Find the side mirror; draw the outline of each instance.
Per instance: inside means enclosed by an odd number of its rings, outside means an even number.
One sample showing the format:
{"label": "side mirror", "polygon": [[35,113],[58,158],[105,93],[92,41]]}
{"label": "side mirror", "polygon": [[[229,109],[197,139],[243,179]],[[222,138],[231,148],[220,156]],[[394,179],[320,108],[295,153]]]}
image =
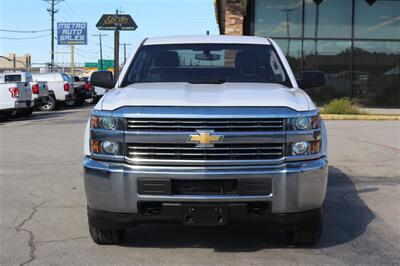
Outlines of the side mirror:
{"label": "side mirror", "polygon": [[326,84],[325,76],[323,72],[319,71],[306,71],[302,72],[302,79],[297,81],[299,88],[304,89],[308,89],[322,86]]}
{"label": "side mirror", "polygon": [[116,82],[117,81],[113,79],[113,73],[110,71],[95,71],[97,72],[93,72],[90,78],[90,84],[96,86],[101,87],[107,89],[111,89],[115,87]]}

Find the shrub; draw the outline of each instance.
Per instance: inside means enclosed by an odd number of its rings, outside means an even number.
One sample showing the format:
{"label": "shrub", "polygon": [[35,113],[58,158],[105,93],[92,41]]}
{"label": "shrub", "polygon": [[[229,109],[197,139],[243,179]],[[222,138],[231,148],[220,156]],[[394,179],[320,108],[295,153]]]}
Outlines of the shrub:
{"label": "shrub", "polygon": [[355,104],[355,103],[348,98],[342,98],[338,99],[335,99],[331,100],[328,104],[324,105],[323,108],[322,113],[325,114],[363,114]]}

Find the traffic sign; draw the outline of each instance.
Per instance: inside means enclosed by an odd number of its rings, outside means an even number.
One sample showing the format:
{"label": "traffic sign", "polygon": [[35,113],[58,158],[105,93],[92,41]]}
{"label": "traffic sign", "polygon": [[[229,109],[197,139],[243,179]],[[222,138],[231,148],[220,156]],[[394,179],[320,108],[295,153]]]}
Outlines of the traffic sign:
{"label": "traffic sign", "polygon": [[96,25],[96,27],[100,30],[129,30],[133,31],[136,30],[137,26],[135,22],[130,15],[126,14],[104,14],[100,19]]}
{"label": "traffic sign", "polygon": [[[85,68],[91,69],[106,70],[113,69],[114,67],[114,61],[109,59],[103,59],[101,65],[101,60],[98,60],[98,62],[85,62]],[[99,69],[102,68],[99,66],[103,65],[103,69]]]}
{"label": "traffic sign", "polygon": [[85,22],[60,22],[58,23],[57,24],[57,41],[58,45],[87,45],[87,23]]}

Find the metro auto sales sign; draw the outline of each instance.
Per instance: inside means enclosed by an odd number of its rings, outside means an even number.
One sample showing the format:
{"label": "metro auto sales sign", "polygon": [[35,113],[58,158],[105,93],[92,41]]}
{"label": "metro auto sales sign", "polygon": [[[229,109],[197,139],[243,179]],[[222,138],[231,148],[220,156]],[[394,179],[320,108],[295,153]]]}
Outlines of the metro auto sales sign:
{"label": "metro auto sales sign", "polygon": [[57,44],[60,45],[87,45],[87,23],[85,22],[60,22],[58,23],[57,24]]}

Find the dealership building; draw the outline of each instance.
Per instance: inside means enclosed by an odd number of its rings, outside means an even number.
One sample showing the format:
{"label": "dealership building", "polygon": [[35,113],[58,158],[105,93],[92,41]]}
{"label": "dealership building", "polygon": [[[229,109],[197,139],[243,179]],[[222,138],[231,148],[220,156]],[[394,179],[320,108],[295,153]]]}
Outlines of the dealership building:
{"label": "dealership building", "polygon": [[353,99],[362,106],[371,107],[400,107],[400,0],[226,0],[216,0],[216,14],[221,34],[236,35],[251,35],[269,37],[275,39],[285,53],[296,76],[300,78],[302,71],[313,70],[324,71],[327,82],[325,86],[309,90],[309,94],[317,103],[321,105],[335,98],[348,97]]}

